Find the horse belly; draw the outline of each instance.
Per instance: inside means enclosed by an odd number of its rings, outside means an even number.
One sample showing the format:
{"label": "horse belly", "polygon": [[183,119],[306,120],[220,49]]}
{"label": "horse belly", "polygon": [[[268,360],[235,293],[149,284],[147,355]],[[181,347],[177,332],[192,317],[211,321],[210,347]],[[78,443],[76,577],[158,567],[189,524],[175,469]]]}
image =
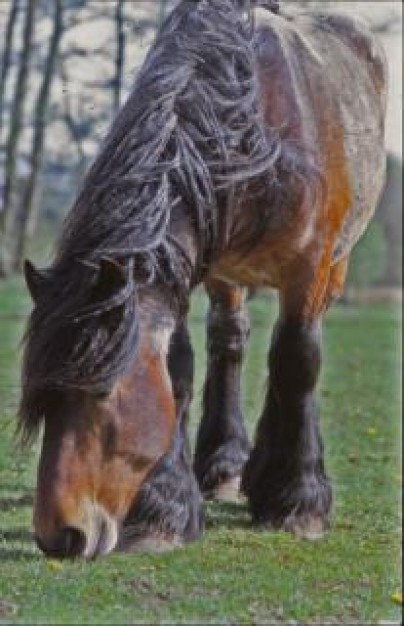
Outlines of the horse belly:
{"label": "horse belly", "polygon": [[281,232],[273,233],[270,228],[255,245],[246,250],[246,245],[234,246],[221,253],[212,264],[208,274],[214,278],[219,279],[229,283],[254,288],[266,287],[281,288],[289,272],[289,268],[294,264],[299,257],[304,256],[315,238],[315,221],[316,217],[314,213],[308,214],[296,209],[296,218]]}
{"label": "horse belly", "polygon": [[211,268],[209,274],[212,278],[226,282],[230,284],[254,288],[263,287],[279,287],[280,277],[270,251],[252,254],[252,258],[244,259],[239,255],[232,253],[224,254]]}

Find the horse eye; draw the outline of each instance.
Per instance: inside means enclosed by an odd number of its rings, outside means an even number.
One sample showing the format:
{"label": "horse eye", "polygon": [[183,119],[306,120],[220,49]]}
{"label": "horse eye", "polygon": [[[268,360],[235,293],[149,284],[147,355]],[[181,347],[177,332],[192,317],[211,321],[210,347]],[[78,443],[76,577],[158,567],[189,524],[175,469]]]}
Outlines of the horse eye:
{"label": "horse eye", "polygon": [[99,390],[101,391],[96,391],[92,394],[95,399],[99,401],[103,401],[107,399],[109,395],[109,392],[106,390]]}

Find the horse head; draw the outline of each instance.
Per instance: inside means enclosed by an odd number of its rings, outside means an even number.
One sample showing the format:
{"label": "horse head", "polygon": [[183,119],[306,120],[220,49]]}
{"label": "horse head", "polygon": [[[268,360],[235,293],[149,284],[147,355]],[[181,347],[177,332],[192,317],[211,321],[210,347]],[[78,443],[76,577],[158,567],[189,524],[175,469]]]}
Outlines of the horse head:
{"label": "horse head", "polygon": [[120,527],[145,478],[168,449],[175,421],[175,408],[166,359],[174,319],[162,296],[143,291],[135,294],[131,286],[132,277],[129,270],[111,259],[102,259],[98,266],[89,263],[81,268],[92,276],[86,304],[73,317],[65,301],[75,297],[71,293],[56,295],[55,280],[50,271],[38,271],[28,262],[25,267],[26,282],[35,304],[27,337],[20,418],[23,431],[28,434],[43,422],[42,446],[38,470],[34,512],[34,531],[39,546],[46,554],[61,557],[85,556],[90,557],[110,552],[116,545]]}

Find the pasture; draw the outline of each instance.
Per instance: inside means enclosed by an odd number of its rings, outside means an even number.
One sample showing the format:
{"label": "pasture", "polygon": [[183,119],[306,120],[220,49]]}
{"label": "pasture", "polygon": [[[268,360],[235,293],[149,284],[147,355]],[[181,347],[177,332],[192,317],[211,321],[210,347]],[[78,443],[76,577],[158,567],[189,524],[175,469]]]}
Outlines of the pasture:
{"label": "pasture", "polygon": [[[201,541],[165,555],[112,555],[94,562],[59,562],[45,559],[36,548],[30,534],[31,512],[37,453],[17,451],[13,443],[14,416],[18,394],[18,343],[30,304],[19,278],[0,285],[0,622],[7,623],[248,623],[303,624],[399,622],[401,608],[397,603],[400,586],[400,538],[399,495],[401,480],[399,461],[399,312],[393,305],[363,306],[337,306],[327,315],[324,333],[325,364],[319,389],[328,470],[333,480],[335,499],[332,530],[321,543],[305,543],[285,534],[265,532],[251,526],[245,504],[206,504],[206,529]],[[263,295],[251,302],[252,335],[244,372],[244,408],[251,435],[258,416],[265,383],[265,362],[270,327],[276,312],[276,304]],[[204,320],[206,304],[203,294],[195,294],[191,314],[191,328],[197,356],[197,371],[191,428],[193,438],[199,414],[204,366]]]}

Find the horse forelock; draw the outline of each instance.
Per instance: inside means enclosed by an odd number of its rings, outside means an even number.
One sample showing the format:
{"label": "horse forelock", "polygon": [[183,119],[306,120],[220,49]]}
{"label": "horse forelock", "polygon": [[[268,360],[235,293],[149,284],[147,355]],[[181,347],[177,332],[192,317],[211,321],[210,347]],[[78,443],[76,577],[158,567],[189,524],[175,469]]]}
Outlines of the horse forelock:
{"label": "horse forelock", "polygon": [[[86,318],[79,313],[87,307],[94,277],[76,261],[83,260],[97,266],[105,255],[127,266],[132,259],[152,283],[158,269],[160,282],[172,285],[179,294],[192,279],[184,273],[189,254],[172,236],[169,226],[174,210],[182,211],[192,225],[200,258],[206,261],[215,249],[226,244],[221,238],[228,215],[228,204],[248,182],[268,175],[282,156],[281,141],[276,131],[264,126],[259,105],[259,94],[252,44],[253,29],[248,8],[258,3],[233,0],[184,0],[167,18],[139,73],[132,93],[116,119],[83,183],[76,202],[65,223],[58,245],[47,294],[36,306],[31,316],[26,336],[20,421],[24,429],[35,428],[40,418],[35,404],[41,391],[73,387],[96,391],[107,386],[125,370],[136,349],[137,324],[133,283],[124,297],[115,301],[107,294]],[[111,305],[107,311],[104,305],[108,300]]]}
{"label": "horse forelock", "polygon": [[[107,392],[119,374],[125,370],[134,354],[137,340],[137,320],[135,314],[136,297],[132,273],[126,272],[126,283],[118,289],[111,289],[109,293],[98,294],[97,279],[100,273],[99,268],[72,261],[69,267],[61,266],[50,271],[47,283],[32,311],[24,339],[25,346],[22,373],[22,394],[19,411],[19,425],[23,440],[28,440],[39,426],[45,414],[51,409],[53,397],[65,389],[73,389],[101,393]],[[79,276],[69,276],[78,272]]]}

